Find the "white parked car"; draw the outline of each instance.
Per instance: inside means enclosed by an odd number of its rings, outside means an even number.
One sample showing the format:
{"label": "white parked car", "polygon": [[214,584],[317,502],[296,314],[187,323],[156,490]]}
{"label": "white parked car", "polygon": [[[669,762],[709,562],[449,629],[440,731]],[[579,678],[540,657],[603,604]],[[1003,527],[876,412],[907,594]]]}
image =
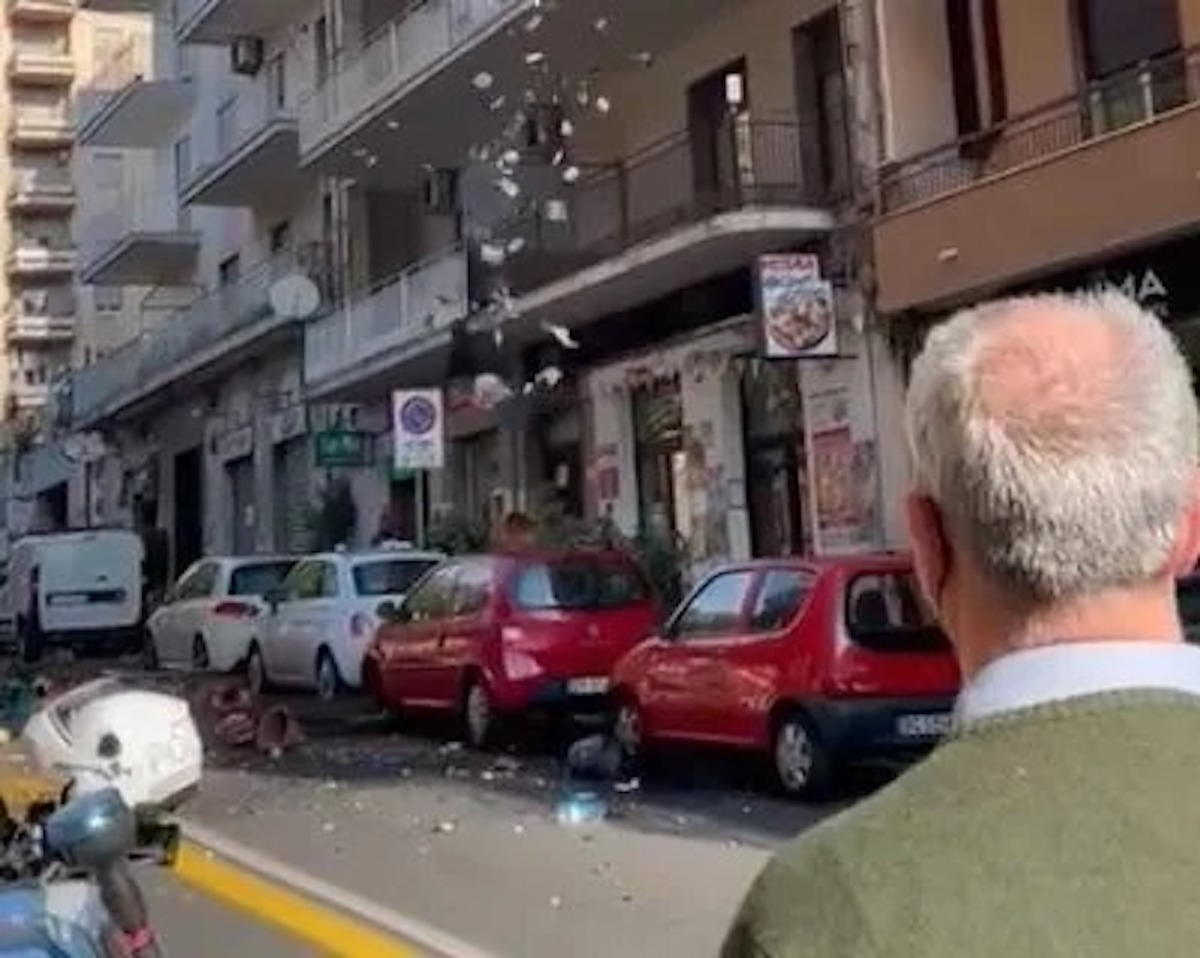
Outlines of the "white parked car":
{"label": "white parked car", "polygon": [[362,553],[337,552],[314,555],[299,561],[271,601],[273,610],[252,643],[247,668],[250,687],[257,693],[273,685],[315,690],[323,698],[333,698],[341,688],[360,688],[363,658],[380,621],[380,608],[386,603],[400,603],[411,587],[427,572],[446,558],[442,554],[401,548],[384,548]]}
{"label": "white parked car", "polygon": [[130,688],[113,678],[102,678],[76,687],[46,701],[29,719],[19,738],[35,762],[43,769],[62,772],[72,778],[72,790],[86,792],[115,786],[130,807],[174,808],[200,786],[203,763],[203,746],[190,708],[185,699],[164,693]]}
{"label": "white parked car", "polygon": [[271,608],[264,597],[280,586],[298,560],[286,557],[210,557],[198,561],[187,569],[148,620],[145,650],[146,664],[150,667],[187,668],[225,672],[237,670],[246,664],[252,640],[260,633]]}

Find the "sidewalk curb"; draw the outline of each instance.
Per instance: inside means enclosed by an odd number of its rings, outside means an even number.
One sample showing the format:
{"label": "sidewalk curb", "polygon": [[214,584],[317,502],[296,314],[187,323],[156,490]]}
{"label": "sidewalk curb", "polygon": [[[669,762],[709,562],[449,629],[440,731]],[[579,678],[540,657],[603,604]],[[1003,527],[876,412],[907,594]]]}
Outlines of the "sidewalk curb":
{"label": "sidewalk curb", "polygon": [[330,958],[480,958],[501,958],[431,926],[300,871],[206,827],[185,819],[182,823],[184,839],[174,871],[181,880],[210,895],[315,945]]}

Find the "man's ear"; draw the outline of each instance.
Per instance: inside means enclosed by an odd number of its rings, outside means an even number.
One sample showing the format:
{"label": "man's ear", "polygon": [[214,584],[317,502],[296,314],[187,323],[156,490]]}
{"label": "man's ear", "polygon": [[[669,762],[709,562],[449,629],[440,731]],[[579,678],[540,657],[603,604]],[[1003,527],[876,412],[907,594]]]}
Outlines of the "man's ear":
{"label": "man's ear", "polygon": [[926,599],[935,611],[939,609],[942,590],[952,562],[949,544],[946,538],[941,513],[936,503],[928,496],[914,492],[906,496],[905,509],[915,573],[920,587]]}
{"label": "man's ear", "polygon": [[1190,574],[1195,569],[1200,556],[1200,471],[1193,475],[1190,494],[1185,507],[1171,558],[1171,571],[1176,578]]}

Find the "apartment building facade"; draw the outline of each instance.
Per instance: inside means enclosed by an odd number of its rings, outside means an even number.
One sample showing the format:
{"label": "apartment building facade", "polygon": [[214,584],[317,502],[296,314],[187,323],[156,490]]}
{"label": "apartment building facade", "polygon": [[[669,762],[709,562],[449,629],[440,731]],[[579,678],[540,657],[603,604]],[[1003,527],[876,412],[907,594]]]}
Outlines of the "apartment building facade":
{"label": "apartment building facade", "polygon": [[[484,523],[510,508],[542,509],[549,499],[570,513],[610,517],[628,530],[657,525],[683,536],[697,565],[775,551],[868,549],[899,538],[882,486],[886,463],[903,454],[886,419],[898,406],[898,382],[859,290],[858,213],[862,129],[851,87],[868,87],[862,42],[869,7],[812,0],[688,0],[669,15],[633,0],[546,8],[532,0],[435,0],[422,4],[344,0],[283,5],[260,0],[184,0],[155,11],[153,67],[113,87],[78,132],[92,157],[123,154],[121,177],[111,159],[110,214],[92,216],[80,279],[141,304],[136,334],[114,351],[82,357],[71,379],[61,441],[101,448],[71,485],[72,522],[155,521],[170,533],[176,569],[201,552],[302,549],[304,513],[317,487],[338,474],[353,482],[362,541],[382,530],[409,537],[444,510]],[[831,285],[836,347],[800,361],[764,358],[759,308],[764,255],[813,264]],[[443,387],[447,411],[445,468],[417,476],[392,470],[391,391],[404,387]],[[319,453],[329,436],[353,437],[360,457],[334,463]],[[514,395],[488,402],[480,383],[504,380]]]}
{"label": "apartment building facade", "polygon": [[[102,309],[103,322],[97,323],[92,301],[77,285],[81,210],[104,184],[93,179],[75,147],[75,94],[102,72],[119,45],[145,32],[145,17],[137,12],[81,10],[74,0],[9,0],[1,14],[0,57],[5,69],[0,91],[0,190],[4,203],[0,216],[0,245],[4,251],[0,276],[0,308],[4,333],[0,377],[7,445],[3,472],[5,527],[26,528],[34,519],[30,505],[30,488],[73,471],[74,464],[57,451],[36,444],[46,432],[48,409],[75,357],[88,351],[85,331],[122,326],[123,310],[113,307]],[[47,503],[52,520],[65,518],[65,497],[57,494]]]}
{"label": "apartment building facade", "polygon": [[931,323],[957,305],[994,294],[1113,285],[1131,294],[1167,319],[1190,354],[1197,355],[1200,294],[1193,265],[1200,250],[1198,172],[1200,168],[1200,4],[1193,0],[1049,0],[1035,5],[992,0],[889,0],[877,4],[884,128],[879,217],[873,229],[879,304],[893,339],[910,355]]}

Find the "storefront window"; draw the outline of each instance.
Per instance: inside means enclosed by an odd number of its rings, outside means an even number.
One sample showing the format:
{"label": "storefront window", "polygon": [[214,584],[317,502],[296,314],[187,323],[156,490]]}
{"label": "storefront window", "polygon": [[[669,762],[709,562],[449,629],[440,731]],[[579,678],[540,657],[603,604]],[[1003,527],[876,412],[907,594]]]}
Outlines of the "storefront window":
{"label": "storefront window", "polygon": [[687,468],[683,437],[683,408],[680,384],[676,377],[637,388],[632,392],[631,401],[635,435],[635,450],[640,519],[646,528],[687,538],[690,516],[687,497]]}
{"label": "storefront window", "polygon": [[804,455],[803,416],[797,369],[793,362],[764,362],[749,364],[743,372],[741,382],[744,419],[744,442],[747,459],[747,496],[751,526],[752,547],[756,556],[774,556],[811,553],[812,539]]}

